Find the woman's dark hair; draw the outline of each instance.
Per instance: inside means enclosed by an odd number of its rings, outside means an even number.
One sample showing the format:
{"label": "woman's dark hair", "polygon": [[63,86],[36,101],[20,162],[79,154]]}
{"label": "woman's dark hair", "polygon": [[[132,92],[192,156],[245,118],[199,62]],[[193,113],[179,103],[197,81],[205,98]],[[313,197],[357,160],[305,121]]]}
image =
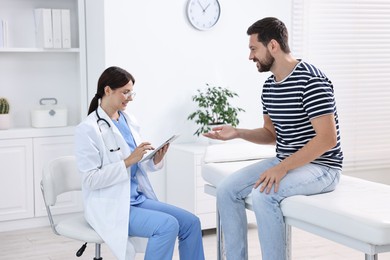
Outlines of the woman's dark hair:
{"label": "woman's dark hair", "polygon": [[259,42],[261,42],[265,47],[273,39],[277,41],[280,46],[282,51],[286,53],[290,53],[290,49],[288,43],[288,32],[286,27],[284,23],[278,19],[273,17],[266,17],[256,22],[248,28],[247,33],[249,35],[257,34],[257,38]]}
{"label": "woman's dark hair", "polygon": [[104,90],[107,85],[114,90],[122,87],[129,83],[131,80],[134,85],[135,79],[130,73],[123,69],[115,66],[113,66],[106,69],[101,75],[98,81],[97,90],[95,95],[91,101],[88,112],[88,115],[97,109],[99,104],[98,100],[103,97],[105,93]]}

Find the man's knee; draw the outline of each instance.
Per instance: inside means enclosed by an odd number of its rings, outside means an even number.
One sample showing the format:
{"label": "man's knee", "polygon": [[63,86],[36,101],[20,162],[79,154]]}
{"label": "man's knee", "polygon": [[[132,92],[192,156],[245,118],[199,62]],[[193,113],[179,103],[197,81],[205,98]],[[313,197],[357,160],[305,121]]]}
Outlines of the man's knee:
{"label": "man's knee", "polygon": [[220,182],[217,187],[216,198],[217,196],[217,201],[220,200],[226,199],[226,198],[234,196],[235,194],[234,187],[236,186],[230,182],[229,178],[226,178]]}
{"label": "man's knee", "polygon": [[273,202],[274,200],[275,202],[274,193],[272,192],[267,194],[266,191],[260,192],[260,186],[255,189],[252,190],[251,194],[252,198],[252,202],[254,206],[264,206]]}

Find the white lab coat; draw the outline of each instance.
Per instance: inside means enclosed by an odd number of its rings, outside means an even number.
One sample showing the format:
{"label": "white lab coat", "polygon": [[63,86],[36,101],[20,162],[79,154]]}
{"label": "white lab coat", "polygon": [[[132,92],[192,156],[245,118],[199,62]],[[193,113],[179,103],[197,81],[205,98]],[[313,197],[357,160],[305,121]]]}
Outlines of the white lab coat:
{"label": "white lab coat", "polygon": [[[128,231],[130,207],[130,171],[131,167],[127,168],[123,160],[129,156],[131,152],[129,147],[116,126],[112,122],[106,113],[99,106],[98,110],[99,116],[111,124],[112,133],[108,125],[100,121],[100,130],[97,121],[97,116],[94,111],[81,123],[76,128],[75,139],[76,157],[78,168],[82,175],[82,186],[86,220],[102,238],[119,260],[126,260],[133,259],[135,255],[135,250],[130,241],[128,235]],[[157,200],[156,196],[147,176],[147,171],[155,171],[162,168],[163,161],[155,166],[152,159],[138,164],[138,170],[136,174],[139,185],[139,188],[146,197]],[[141,139],[139,133],[139,127],[132,116],[124,113],[126,119],[137,145],[141,144]],[[119,151],[110,152],[109,149],[115,149],[119,146]]]}

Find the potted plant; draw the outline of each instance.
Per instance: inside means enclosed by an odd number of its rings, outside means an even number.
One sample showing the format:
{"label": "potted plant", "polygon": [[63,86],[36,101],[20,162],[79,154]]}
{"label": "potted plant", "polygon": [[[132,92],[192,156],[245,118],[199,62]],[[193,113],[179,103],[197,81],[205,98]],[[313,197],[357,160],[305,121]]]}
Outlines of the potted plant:
{"label": "potted plant", "polygon": [[205,91],[197,90],[198,93],[196,95],[192,96],[192,100],[197,103],[198,109],[194,112],[189,115],[187,119],[190,120],[194,120],[196,124],[201,125],[194,134],[198,136],[203,133],[210,131],[213,126],[225,124],[229,124],[233,126],[237,126],[239,122],[238,115],[239,112],[245,112],[245,110],[238,107],[234,107],[230,104],[229,99],[236,97],[238,97],[238,94],[226,88],[223,88],[219,86],[211,86],[208,84],[206,84],[207,88]]}
{"label": "potted plant", "polygon": [[0,129],[9,129],[11,124],[10,121],[11,123],[9,112],[9,104],[6,98],[0,98]]}

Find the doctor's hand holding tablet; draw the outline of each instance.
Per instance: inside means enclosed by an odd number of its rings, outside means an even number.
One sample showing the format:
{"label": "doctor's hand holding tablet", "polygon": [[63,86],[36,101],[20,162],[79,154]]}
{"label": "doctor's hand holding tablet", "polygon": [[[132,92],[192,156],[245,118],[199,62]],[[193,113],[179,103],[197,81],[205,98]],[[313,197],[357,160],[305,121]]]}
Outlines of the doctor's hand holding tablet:
{"label": "doctor's hand holding tablet", "polygon": [[138,162],[142,162],[153,158],[154,165],[155,164],[157,164],[161,162],[165,155],[168,150],[170,143],[171,143],[179,137],[179,134],[175,134],[165,141],[157,148],[156,149],[152,146],[150,142],[143,142],[137,147],[134,150],[130,155],[130,156],[125,159],[125,163],[126,167],[128,167]]}
{"label": "doctor's hand holding tablet", "polygon": [[[154,150],[154,149],[151,144],[152,143],[147,142],[143,142],[138,146],[137,146],[129,156],[124,160],[125,162],[126,167],[128,167],[140,161],[144,156],[147,152],[147,151]],[[156,162],[155,163],[156,165]]]}
{"label": "doctor's hand holding tablet", "polygon": [[176,134],[172,136],[164,142],[156,149],[152,148],[153,151],[144,156],[140,162],[153,158],[155,164],[159,163],[162,160],[168,149],[170,144],[180,136],[179,134]]}
{"label": "doctor's hand holding tablet", "polygon": [[[170,143],[171,143],[179,137],[179,135],[177,134],[170,137],[170,138],[165,141],[156,149],[152,146],[150,142],[143,142],[137,147],[134,150],[130,155],[130,156],[125,159],[125,163],[126,167],[128,167],[138,162],[142,162],[151,159],[153,159],[154,164],[157,164],[161,162],[165,155],[168,150]],[[147,152],[150,151],[152,152]]]}

